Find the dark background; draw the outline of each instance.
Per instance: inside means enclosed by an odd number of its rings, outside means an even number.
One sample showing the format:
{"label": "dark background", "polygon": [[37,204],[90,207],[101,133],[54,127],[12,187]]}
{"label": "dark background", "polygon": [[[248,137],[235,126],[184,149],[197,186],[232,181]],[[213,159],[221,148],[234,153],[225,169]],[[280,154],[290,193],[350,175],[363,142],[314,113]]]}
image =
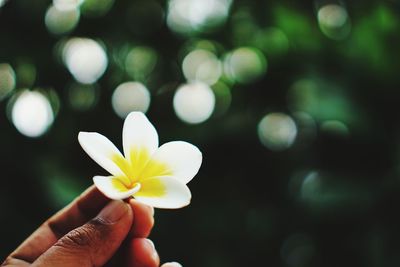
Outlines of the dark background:
{"label": "dark background", "polygon": [[[83,3],[79,25],[63,34],[50,33],[43,19],[51,1],[38,0],[34,1],[10,0],[0,7],[0,63],[8,63],[16,72],[16,87],[0,101],[0,165],[1,171],[0,202],[0,259],[10,252],[50,215],[65,205],[92,183],[91,176],[106,173],[84,154],[77,141],[77,135],[80,130],[101,132],[120,147],[123,120],[114,113],[110,100],[115,87],[122,82],[135,80],[119,63],[116,53],[123,58],[126,47],[145,46],[156,50],[161,62],[154,70],[154,75],[141,80],[150,90],[152,97],[147,115],[157,128],[162,143],[172,140],[185,140],[197,145],[203,152],[204,160],[200,172],[189,185],[193,195],[192,205],[183,209],[171,211],[156,210],[156,223],[152,236],[163,261],[177,260],[185,266],[327,266],[400,266],[399,218],[400,190],[399,168],[400,104],[399,72],[400,66],[400,1],[233,1],[225,22],[209,22],[181,33],[164,22],[169,7],[167,1],[99,1],[113,4],[103,13],[84,11],[92,2]],[[183,57],[202,39],[216,46],[216,56],[222,60],[228,52],[240,47],[252,47],[267,63],[267,69],[253,75],[249,65],[250,80],[221,77],[219,83],[229,89],[227,98],[217,98],[216,112],[201,124],[189,124],[181,121],[175,114],[172,103],[175,89],[185,81],[181,68]],[[109,59],[106,72],[96,83],[97,101],[88,108],[76,108],[69,98],[68,90],[74,79],[57,56],[56,48],[60,41],[74,36],[90,38],[103,42]],[[10,118],[11,105],[23,88],[40,89],[49,95],[55,115],[54,122],[45,134],[36,138],[30,138],[18,132]],[[272,147],[262,143],[257,132],[259,122],[264,116],[275,112],[284,113],[294,119],[298,133],[293,144]],[[320,8],[328,4],[340,5],[348,14],[346,25],[325,29],[318,15]],[[252,37],[261,34],[263,42]],[[278,31],[277,35],[269,34],[271,29]],[[211,88],[217,93],[218,85]]]}

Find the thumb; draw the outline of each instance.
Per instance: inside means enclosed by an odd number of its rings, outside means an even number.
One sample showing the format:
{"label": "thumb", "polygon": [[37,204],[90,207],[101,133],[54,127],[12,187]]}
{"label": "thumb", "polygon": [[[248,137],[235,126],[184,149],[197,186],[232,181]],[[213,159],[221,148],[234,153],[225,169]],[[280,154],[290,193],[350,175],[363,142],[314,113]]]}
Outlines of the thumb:
{"label": "thumb", "polygon": [[104,265],[113,255],[119,247],[127,235],[131,228],[133,218],[133,214],[129,206],[122,201],[111,201],[97,216],[84,225],[71,231],[64,236],[41,256],[34,262],[32,266],[58,266],[62,267],[75,266],[85,267],[100,266]]}

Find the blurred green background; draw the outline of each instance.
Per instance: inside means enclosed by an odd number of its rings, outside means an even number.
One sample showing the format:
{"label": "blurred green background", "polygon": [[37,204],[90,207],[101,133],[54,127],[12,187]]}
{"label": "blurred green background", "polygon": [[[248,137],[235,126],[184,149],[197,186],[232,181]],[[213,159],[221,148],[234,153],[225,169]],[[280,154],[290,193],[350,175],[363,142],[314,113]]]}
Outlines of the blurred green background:
{"label": "blurred green background", "polygon": [[195,0],[34,0],[0,0],[0,165],[1,169],[0,204],[0,259],[10,252],[50,215],[68,203],[92,183],[91,176],[106,173],[83,152],[77,141],[78,131],[95,131],[105,134],[120,147],[123,119],[130,110],[144,111],[158,130],[161,143],[173,140],[186,140],[196,145],[203,151],[204,159],[199,175],[189,184],[193,195],[192,205],[177,211],[156,210],[156,227],[151,235],[163,261],[177,260],[185,266],[282,266],[295,267],[318,266],[400,266],[399,218],[400,190],[400,107],[400,0],[391,1]]}

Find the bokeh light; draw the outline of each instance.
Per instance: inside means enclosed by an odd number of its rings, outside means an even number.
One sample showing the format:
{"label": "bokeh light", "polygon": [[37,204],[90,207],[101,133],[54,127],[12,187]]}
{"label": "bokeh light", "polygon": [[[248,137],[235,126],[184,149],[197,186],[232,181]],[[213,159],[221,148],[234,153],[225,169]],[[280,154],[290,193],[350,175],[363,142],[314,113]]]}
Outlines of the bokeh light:
{"label": "bokeh light", "polygon": [[80,7],[80,9],[83,15],[91,17],[100,17],[106,14],[111,9],[113,5],[115,0],[84,0]]}
{"label": "bokeh light", "polygon": [[196,49],[187,54],[183,61],[182,66],[182,70],[184,75],[187,80],[192,82],[197,81],[205,83],[209,85],[215,84],[219,79],[222,73],[222,65],[216,56],[216,55],[209,51],[201,49]]}
{"label": "bokeh light", "polygon": [[181,50],[180,52],[180,56],[183,60],[185,56],[191,52],[197,50],[204,50],[210,52],[215,55],[216,55],[224,50],[223,45],[220,43],[214,40],[197,38],[190,38],[184,45]]}
{"label": "bokeh light", "polygon": [[295,82],[294,82],[287,94],[288,104],[289,107],[294,113],[299,111],[307,113],[311,116],[318,122],[322,122],[328,120],[338,120],[348,124],[354,124],[357,119],[359,112],[354,104],[350,102],[345,90],[341,87],[329,81],[318,79],[301,79]]}
{"label": "bokeh light", "polygon": [[154,70],[157,64],[158,60],[158,56],[157,52],[152,48],[144,46],[139,46],[131,49],[127,55],[125,61],[125,67],[126,71],[134,80],[142,82],[146,82],[149,77]]}
{"label": "bokeh light", "polygon": [[0,0],[0,8],[7,3],[8,0]]}
{"label": "bokeh light", "polygon": [[321,180],[320,175],[317,171],[310,171],[304,178],[301,185],[300,192],[300,196],[301,200],[307,203],[312,203],[320,201],[321,198],[323,194],[322,191],[322,184]]}
{"label": "bokeh light", "polygon": [[97,42],[91,39],[85,38],[70,38],[66,43],[63,48],[62,54],[64,63],[67,67],[70,72],[78,82],[85,84],[90,84],[96,82],[104,73],[107,67],[108,61],[107,56],[103,47]]}
{"label": "bokeh light", "polygon": [[269,56],[277,56],[285,54],[289,49],[289,40],[287,36],[280,28],[274,27],[269,27],[262,30],[257,31],[254,37],[254,45]]}
{"label": "bokeh light", "polygon": [[150,105],[151,98],[150,94],[148,90],[142,83],[136,82],[126,82],[119,85],[115,90],[112,96],[112,106],[114,110],[119,117],[124,118],[132,111],[140,111],[146,113]]}
{"label": "bokeh light", "polygon": [[179,87],[176,92],[173,99],[173,105],[176,115],[183,121],[187,123],[193,124],[197,124],[206,121],[212,114],[214,110],[215,104],[215,96],[213,92],[209,86],[202,83],[197,82],[195,83],[191,83],[185,84]]}
{"label": "bokeh light", "polygon": [[[311,212],[318,214],[324,213],[331,214],[339,212],[359,212],[368,207],[371,203],[371,195],[369,195],[368,189],[361,185],[353,182],[350,177],[355,175],[353,174],[346,174],[335,172],[330,172],[319,170],[313,170],[304,174],[302,180],[298,180],[300,186],[298,192],[298,203]],[[342,157],[346,155],[341,155]]]}
{"label": "bokeh light", "polygon": [[53,122],[54,116],[52,108],[49,101],[46,96],[39,92],[35,91],[23,90],[17,97],[12,107],[11,114],[11,118],[14,125],[20,133],[26,136],[31,137],[38,137],[42,135],[46,132]]}
{"label": "bokeh light", "polygon": [[318,22],[321,30],[327,37],[338,40],[343,39],[349,35],[351,29],[349,17],[347,11],[343,6],[336,4],[328,4],[321,7],[318,11]]}
{"label": "bokeh light", "polygon": [[98,86],[94,84],[84,84],[74,83],[68,87],[68,95],[70,104],[73,109],[79,111],[85,111],[89,110],[95,106],[98,101],[99,94],[98,90]]}
{"label": "bokeh light", "polygon": [[231,4],[231,0],[170,0],[168,5],[167,22],[168,26],[174,31],[180,33],[189,34],[191,33],[208,31],[224,23],[228,15]]}
{"label": "bokeh light", "polygon": [[9,64],[3,63],[4,64],[0,64],[0,101],[6,97],[15,87],[16,81],[15,73],[13,69]]}
{"label": "bokeh light", "polygon": [[79,9],[80,5],[86,0],[53,0],[53,4],[56,9],[60,11],[66,11],[75,10]]}
{"label": "bokeh light", "polygon": [[62,34],[67,33],[73,30],[77,25],[79,21],[80,15],[79,9],[75,8],[66,8],[60,9],[56,7],[58,6],[51,5],[48,9],[45,15],[45,23],[47,28],[51,33],[56,34]]}
{"label": "bokeh light", "polygon": [[224,71],[227,77],[232,80],[241,83],[249,83],[254,81],[260,78],[265,74],[267,67],[267,61],[265,57],[262,52],[255,48],[251,47],[241,47],[229,53],[225,56],[224,63]]}
{"label": "bokeh light", "polygon": [[326,133],[338,136],[347,136],[351,133],[350,132],[346,124],[338,120],[328,120],[321,123],[321,130]]}
{"label": "bokeh light", "polygon": [[297,134],[297,127],[293,119],[289,116],[283,113],[270,113],[261,120],[258,125],[258,135],[260,140],[263,145],[270,149],[274,151],[279,151],[284,150],[290,147],[294,142],[296,138]]}

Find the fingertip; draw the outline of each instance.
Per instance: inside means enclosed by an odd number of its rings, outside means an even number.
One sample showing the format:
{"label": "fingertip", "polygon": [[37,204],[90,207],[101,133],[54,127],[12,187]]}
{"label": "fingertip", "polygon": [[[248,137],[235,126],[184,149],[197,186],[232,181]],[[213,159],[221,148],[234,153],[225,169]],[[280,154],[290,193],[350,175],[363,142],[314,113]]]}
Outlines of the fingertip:
{"label": "fingertip", "polygon": [[138,201],[134,199],[130,199],[129,201],[129,205],[131,206],[134,216],[134,221],[130,234],[134,237],[138,237],[143,238],[148,237],[153,227],[154,223],[154,208],[139,202]]}
{"label": "fingertip", "polygon": [[159,267],[159,257],[157,252],[153,243],[150,239],[142,238],[135,238],[130,241],[128,248],[127,259],[127,266],[144,267]]}

